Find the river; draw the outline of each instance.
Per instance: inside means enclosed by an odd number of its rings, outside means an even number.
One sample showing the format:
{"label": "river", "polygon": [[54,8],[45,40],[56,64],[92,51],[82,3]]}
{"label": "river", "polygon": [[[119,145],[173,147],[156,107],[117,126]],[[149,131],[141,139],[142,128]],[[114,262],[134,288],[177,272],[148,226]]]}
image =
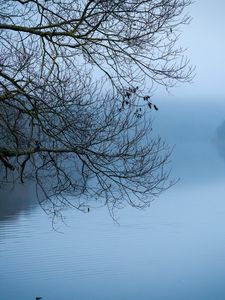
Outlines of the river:
{"label": "river", "polygon": [[126,208],[118,212],[119,224],[114,223],[105,208],[96,209],[84,214],[72,210],[64,211],[65,220],[57,223],[57,230],[53,230],[50,220],[33,199],[33,191],[25,186],[18,187],[16,192],[1,193],[0,202],[0,300],[31,300],[38,296],[42,296],[44,300],[137,300],[161,300],[165,299],[182,300],[225,300],[225,126],[225,105],[220,101],[173,101],[169,103],[161,103],[159,112],[154,113],[154,127],[158,134],[166,139],[170,145],[175,145],[171,165],[173,178],[180,178],[178,183],[155,200],[147,210],[142,211]]}

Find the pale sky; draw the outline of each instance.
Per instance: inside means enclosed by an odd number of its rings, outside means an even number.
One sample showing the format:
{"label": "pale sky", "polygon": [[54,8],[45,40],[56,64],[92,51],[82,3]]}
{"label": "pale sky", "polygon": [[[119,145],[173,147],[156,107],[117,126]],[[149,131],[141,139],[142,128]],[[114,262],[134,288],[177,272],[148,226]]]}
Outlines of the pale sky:
{"label": "pale sky", "polygon": [[163,93],[163,97],[170,98],[179,98],[191,100],[225,101],[225,0],[196,0],[188,9],[192,18],[191,24],[183,27],[183,33],[180,42],[181,46],[188,48],[187,55],[191,60],[192,65],[196,66],[196,75],[191,85],[185,84],[171,90],[172,96],[169,96]]}

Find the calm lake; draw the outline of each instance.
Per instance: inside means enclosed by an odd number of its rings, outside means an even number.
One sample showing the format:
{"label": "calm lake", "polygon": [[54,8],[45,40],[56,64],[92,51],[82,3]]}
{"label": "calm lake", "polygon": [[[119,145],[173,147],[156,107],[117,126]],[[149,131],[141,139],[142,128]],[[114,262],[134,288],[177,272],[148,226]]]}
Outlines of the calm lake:
{"label": "calm lake", "polygon": [[118,211],[119,225],[115,224],[105,208],[96,209],[84,214],[71,210],[65,211],[65,223],[57,222],[58,233],[52,229],[51,221],[35,202],[31,189],[21,186],[15,192],[1,193],[0,202],[0,300],[31,300],[38,296],[42,296],[44,300],[132,300],[136,299],[147,300],[167,299],[180,300],[225,300],[225,122],[225,101],[189,101],[160,102],[159,112],[154,112],[154,130],[172,145],[175,145],[171,165],[173,178],[180,178],[179,182],[153,202],[150,208],[144,211],[140,211],[129,208]]}

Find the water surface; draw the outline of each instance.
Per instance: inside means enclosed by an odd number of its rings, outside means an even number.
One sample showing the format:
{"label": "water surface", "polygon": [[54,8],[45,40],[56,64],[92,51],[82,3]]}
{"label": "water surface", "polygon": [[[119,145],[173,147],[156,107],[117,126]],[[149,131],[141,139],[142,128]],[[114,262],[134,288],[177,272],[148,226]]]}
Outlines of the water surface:
{"label": "water surface", "polygon": [[96,209],[87,214],[83,214],[70,210],[65,213],[65,224],[61,223],[57,225],[61,233],[54,231],[48,218],[35,202],[32,196],[33,190],[21,186],[14,195],[10,192],[1,194],[0,209],[0,300],[23,300],[34,299],[38,295],[47,300],[77,299],[94,300],[108,299],[127,300],[141,299],[206,300],[224,300],[225,292],[225,163],[223,122],[225,118],[225,105],[218,103],[179,103],[160,105],[160,112],[155,115],[155,128],[161,136],[165,137],[170,144],[175,144],[172,165],[172,173],[175,178],[180,177],[180,181],[172,188],[163,194],[145,211],[139,211],[129,208],[119,211],[119,225],[115,224],[105,209]]}

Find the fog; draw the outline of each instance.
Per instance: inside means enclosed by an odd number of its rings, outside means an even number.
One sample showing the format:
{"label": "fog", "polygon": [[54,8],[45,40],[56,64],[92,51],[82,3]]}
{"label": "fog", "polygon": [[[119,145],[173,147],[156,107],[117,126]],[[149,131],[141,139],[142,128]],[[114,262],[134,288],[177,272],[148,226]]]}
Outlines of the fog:
{"label": "fog", "polygon": [[39,295],[48,300],[74,299],[81,300],[109,299],[126,300],[146,299],[161,300],[167,299],[180,300],[224,300],[225,290],[224,282],[225,274],[225,204],[224,200],[225,190],[225,96],[224,81],[225,59],[224,19],[225,1],[197,0],[189,9],[193,19],[190,25],[183,28],[181,44],[188,48],[187,53],[196,69],[196,75],[191,84],[184,84],[172,89],[169,94],[163,89],[157,88],[151,100],[159,106],[159,111],[151,111],[154,134],[163,138],[174,148],[170,163],[171,179],[178,180],[177,184],[159,196],[147,210],[137,210],[126,208],[117,212],[118,224],[113,221],[106,208],[94,209],[85,214],[72,210],[65,211],[65,220],[58,222],[54,230],[50,219],[37,204],[33,189],[20,185],[13,191],[2,191],[0,198],[0,283],[0,298],[4,300],[13,299],[30,300]]}

